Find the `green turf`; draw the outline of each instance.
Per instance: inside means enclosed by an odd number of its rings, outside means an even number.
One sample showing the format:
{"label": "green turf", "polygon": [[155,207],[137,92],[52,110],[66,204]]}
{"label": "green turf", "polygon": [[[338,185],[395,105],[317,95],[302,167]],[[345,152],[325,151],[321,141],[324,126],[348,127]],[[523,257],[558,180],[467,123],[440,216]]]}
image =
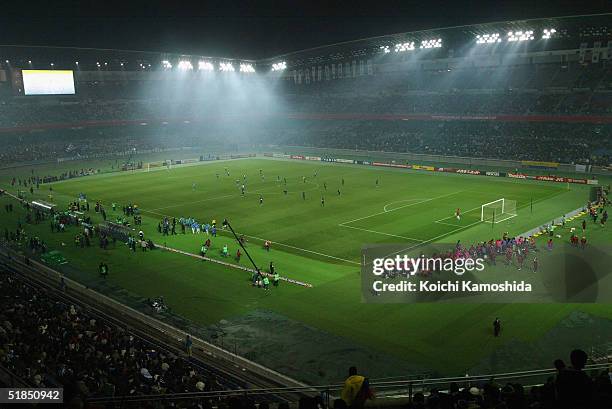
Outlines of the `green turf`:
{"label": "green turf", "polygon": [[[606,318],[612,318],[612,308],[604,305],[528,305],[522,304],[446,305],[430,304],[408,305],[369,305],[360,303],[359,257],[361,246],[367,243],[405,243],[408,248],[421,242],[483,241],[504,233],[519,234],[583,205],[588,197],[588,187],[487,177],[422,172],[351,165],[256,159],[212,163],[146,172],[115,173],[70,180],[53,184],[53,200],[62,206],[83,191],[92,203],[99,199],[109,210],[111,202],[137,204],[143,212],[143,230],[153,241],[196,254],[206,235],[195,236],[191,234],[163,237],[155,229],[162,216],[191,217],[204,221],[229,219],[235,230],[249,237],[247,249],[262,268],[273,260],[281,274],[313,284],[313,288],[285,285],[267,292],[249,287],[247,273],[183,256],[161,252],[132,254],[122,246],[105,251],[94,247],[83,250],[73,247],[74,230],[61,234],[51,234],[47,225],[27,226],[28,230],[45,238],[53,248],[61,249],[72,265],[82,272],[82,281],[96,282],[96,264],[102,259],[107,260],[111,271],[108,281],[144,298],[163,294],[174,311],[204,326],[259,310],[272,311],[309,326],[347,339],[364,348],[382,352],[422,367],[449,374],[477,365],[483,357],[514,341],[531,342],[539,339],[572,311],[577,309]],[[494,225],[479,223],[480,205],[501,198],[517,200],[518,216]],[[489,337],[490,323],[497,315],[502,317],[510,335],[500,339]],[[214,240],[210,255],[220,258],[220,248],[227,242],[233,255],[237,247],[227,231]],[[612,242],[609,228],[596,232],[592,239]],[[234,180],[243,181],[243,174],[247,176],[247,194],[243,198]],[[42,186],[33,196],[46,199],[49,187]],[[263,238],[275,242],[269,254],[262,247]],[[14,227],[14,222],[3,213],[1,220],[3,226]],[[456,208],[462,208],[463,218],[459,222],[452,217]],[[325,196],[325,207],[321,207],[321,196]],[[258,176],[261,168],[266,180]],[[244,256],[240,264],[249,265]],[[224,176],[226,166],[231,176]]]}

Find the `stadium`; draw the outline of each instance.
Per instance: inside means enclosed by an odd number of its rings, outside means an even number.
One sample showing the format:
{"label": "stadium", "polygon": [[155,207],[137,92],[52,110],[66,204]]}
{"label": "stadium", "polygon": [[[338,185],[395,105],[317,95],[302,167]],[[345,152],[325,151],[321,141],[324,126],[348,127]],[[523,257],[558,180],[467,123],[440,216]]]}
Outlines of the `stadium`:
{"label": "stadium", "polygon": [[34,390],[21,401],[52,403],[42,391],[61,388],[65,407],[108,408],[253,408],[398,406],[412,408],[611,408],[612,318],[612,234],[607,219],[612,168],[612,13],[489,23],[407,32],[347,41],[259,59],[94,48],[0,45],[0,348],[0,384],[7,390]]}

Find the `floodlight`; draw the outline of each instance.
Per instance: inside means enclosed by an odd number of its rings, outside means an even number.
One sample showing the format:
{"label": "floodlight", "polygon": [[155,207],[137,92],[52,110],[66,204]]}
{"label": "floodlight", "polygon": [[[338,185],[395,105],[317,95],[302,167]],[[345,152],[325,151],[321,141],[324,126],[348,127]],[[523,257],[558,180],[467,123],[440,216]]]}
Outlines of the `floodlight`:
{"label": "floodlight", "polygon": [[556,29],[552,28],[550,29],[545,29],[543,30],[542,39],[550,39],[555,32],[556,34]]}
{"label": "floodlight", "polygon": [[163,60],[162,63],[162,67],[165,69],[172,69],[172,64],[167,60]]}
{"label": "floodlight", "polygon": [[283,70],[287,68],[286,62],[284,61],[276,63],[275,62],[272,66],[272,71],[276,71]]}
{"label": "floodlight", "polygon": [[191,62],[187,60],[180,60],[178,64],[178,69],[181,71],[193,70],[193,66]]}
{"label": "floodlight", "polygon": [[203,71],[214,71],[214,66],[211,62],[205,61],[199,61],[198,64],[198,70]]}
{"label": "floodlight", "polygon": [[223,72],[232,72],[236,70],[230,62],[222,62],[220,63],[219,64],[219,70]]}
{"label": "floodlight", "polygon": [[382,52],[386,54],[390,52],[390,47],[388,46],[381,46],[379,47]]}
{"label": "floodlight", "polygon": [[534,39],[533,32],[533,30],[526,30],[524,31],[517,31],[513,32],[513,31],[508,32],[507,41],[510,42],[521,42],[525,41],[532,40]]}
{"label": "floodlight", "polygon": [[499,33],[485,33],[487,34],[477,35],[476,38],[476,43],[479,44],[492,44],[501,42],[502,40]]}
{"label": "floodlight", "polygon": [[442,48],[442,41],[439,37],[438,39],[425,40],[421,41],[420,49]]}
{"label": "floodlight", "polygon": [[394,49],[395,52],[403,52],[413,50],[415,49],[415,45],[414,42],[406,42],[402,43],[399,43],[395,44]]}
{"label": "floodlight", "polygon": [[239,69],[240,72],[245,73],[254,73],[255,71],[254,66],[253,68],[252,64],[246,63],[241,63]]}

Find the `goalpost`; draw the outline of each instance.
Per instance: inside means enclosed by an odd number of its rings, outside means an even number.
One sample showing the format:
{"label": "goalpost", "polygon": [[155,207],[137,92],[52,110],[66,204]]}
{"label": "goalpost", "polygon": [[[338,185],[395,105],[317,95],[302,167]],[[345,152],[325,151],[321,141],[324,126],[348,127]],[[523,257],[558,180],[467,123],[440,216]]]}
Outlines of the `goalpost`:
{"label": "goalpost", "polygon": [[517,216],[516,209],[516,201],[503,198],[481,205],[481,221],[484,222],[499,223]]}

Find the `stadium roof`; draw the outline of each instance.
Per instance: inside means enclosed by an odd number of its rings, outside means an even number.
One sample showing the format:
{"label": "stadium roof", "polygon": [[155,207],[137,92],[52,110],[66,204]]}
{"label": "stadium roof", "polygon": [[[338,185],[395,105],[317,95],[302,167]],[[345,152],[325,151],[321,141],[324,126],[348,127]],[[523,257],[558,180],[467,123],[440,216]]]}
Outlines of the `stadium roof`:
{"label": "stadium roof", "polygon": [[196,65],[198,60],[221,62],[227,61],[252,63],[262,67],[268,67],[280,61],[286,61],[288,68],[326,63],[380,54],[383,47],[388,47],[391,51],[395,45],[413,41],[418,49],[420,42],[440,39],[442,44],[441,49],[446,53],[455,51],[474,44],[478,35],[497,33],[503,36],[510,32],[533,30],[535,34],[534,40],[540,40],[542,30],[555,29],[554,35],[544,43],[540,41],[526,41],[532,49],[545,46],[547,50],[567,48],[578,48],[581,42],[600,41],[605,45],[605,41],[612,41],[612,13],[606,14],[582,15],[496,22],[440,28],[399,33],[353,40],[306,49],[258,60],[254,60],[160,52],[89,48],[0,45],[0,69],[9,64],[4,61],[10,61],[13,67],[27,68],[33,64],[37,69],[41,64],[45,66],[54,61],[58,67],[62,64],[73,64],[78,61],[83,70],[88,63],[91,68],[114,70],[127,70],[158,69],[162,60],[168,60],[175,64],[181,60],[190,60]]}

